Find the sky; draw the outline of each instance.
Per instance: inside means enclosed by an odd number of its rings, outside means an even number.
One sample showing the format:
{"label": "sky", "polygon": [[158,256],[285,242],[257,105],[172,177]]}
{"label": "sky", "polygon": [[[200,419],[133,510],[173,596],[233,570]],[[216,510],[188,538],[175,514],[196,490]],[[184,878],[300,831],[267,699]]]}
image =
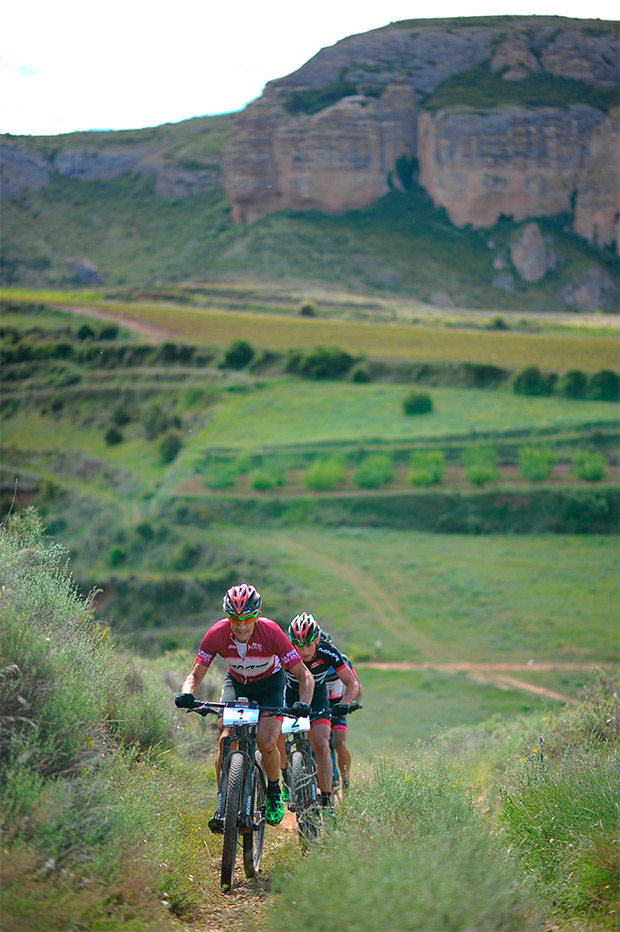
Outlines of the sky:
{"label": "sky", "polygon": [[520,14],[557,15],[584,18],[619,19],[617,0],[474,0],[435,0],[431,5],[402,0],[180,0],[172,4],[141,0],[14,0],[3,8],[0,37],[0,131],[20,135],[54,135],[82,130],[142,128],[199,116],[238,111],[261,94],[266,82],[295,71],[321,49],[345,37],[401,20],[413,18]]}

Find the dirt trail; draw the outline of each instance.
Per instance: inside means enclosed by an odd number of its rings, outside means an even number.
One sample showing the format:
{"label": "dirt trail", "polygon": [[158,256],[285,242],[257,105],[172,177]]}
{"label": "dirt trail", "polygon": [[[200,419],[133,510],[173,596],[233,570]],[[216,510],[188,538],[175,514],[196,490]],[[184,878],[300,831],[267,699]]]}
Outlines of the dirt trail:
{"label": "dirt trail", "polygon": [[347,563],[339,562],[327,556],[322,556],[313,549],[305,546],[292,538],[281,536],[279,540],[280,547],[286,552],[298,554],[304,561],[305,565],[318,567],[324,572],[337,577],[340,582],[346,582],[355,588],[372,608],[380,621],[391,635],[401,642],[405,642],[427,654],[434,654],[445,651],[440,644],[413,627],[410,622],[401,615],[396,607],[390,609],[389,614],[384,607],[384,594],[378,585],[374,584],[368,574]]}
{"label": "dirt trail", "polygon": [[147,338],[149,342],[156,343],[177,338],[177,334],[174,330],[121,314],[92,307],[87,305],[79,306],[59,304],[51,304],[49,305],[63,311],[108,322],[112,322],[136,331]]}
{"label": "dirt trail", "polygon": [[359,662],[355,664],[358,669],[370,668],[386,670],[407,670],[414,671],[433,670],[450,673],[465,672],[469,678],[482,683],[489,683],[505,690],[519,690],[545,696],[572,705],[578,705],[578,700],[555,691],[535,685],[505,674],[513,672],[590,671],[594,665],[607,669],[616,669],[616,664],[572,662],[558,663],[545,662],[532,664],[499,662],[476,663],[472,662],[403,662]]}

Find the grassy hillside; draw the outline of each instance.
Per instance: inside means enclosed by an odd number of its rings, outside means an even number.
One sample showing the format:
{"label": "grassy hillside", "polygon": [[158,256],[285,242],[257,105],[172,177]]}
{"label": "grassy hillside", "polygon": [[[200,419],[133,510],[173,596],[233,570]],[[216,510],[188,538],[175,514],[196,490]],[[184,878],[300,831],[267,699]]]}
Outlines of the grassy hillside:
{"label": "grassy hillside", "polygon": [[[322,845],[302,859],[295,837],[283,827],[268,830],[262,878],[254,885],[240,883],[235,898],[218,891],[220,841],[205,828],[215,802],[214,727],[174,710],[171,699],[191,660],[191,653],[169,654],[152,663],[118,648],[77,592],[66,567],[63,547],[45,537],[36,513],[30,510],[0,526],[3,606],[1,700],[3,768],[0,790],[2,806],[2,926],[9,932],[56,932],[73,927],[154,932],[181,928],[195,932],[216,920],[234,932],[250,928],[290,928],[290,900],[295,899],[297,927],[317,927],[311,893],[320,882],[326,927],[372,931],[384,923],[411,930],[441,929],[537,930],[543,919],[561,932],[578,927],[586,932],[614,929],[618,868],[613,845],[618,816],[618,684],[603,675],[590,676],[574,709],[553,701],[526,703],[515,692],[478,690],[462,678],[426,673],[423,678],[364,671],[365,705],[352,722],[371,762],[356,757],[352,787]],[[221,672],[207,673],[205,695],[217,694]],[[439,726],[459,722],[462,728],[443,732]]]}

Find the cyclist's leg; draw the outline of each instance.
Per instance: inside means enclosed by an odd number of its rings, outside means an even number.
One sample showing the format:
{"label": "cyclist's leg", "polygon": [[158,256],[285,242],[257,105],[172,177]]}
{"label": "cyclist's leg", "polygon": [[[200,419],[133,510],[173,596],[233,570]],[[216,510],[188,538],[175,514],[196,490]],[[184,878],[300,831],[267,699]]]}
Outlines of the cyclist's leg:
{"label": "cyclist's leg", "polygon": [[350,779],[351,755],[346,743],[347,729],[345,724],[344,728],[337,726],[333,727],[334,740],[339,769],[342,781],[343,787],[347,787]]}
{"label": "cyclist's leg", "polygon": [[311,726],[311,745],[316,759],[317,767],[317,780],[322,793],[331,794],[332,788],[332,767],[329,746],[329,736],[331,728],[330,722],[325,719],[318,719],[313,722]]}

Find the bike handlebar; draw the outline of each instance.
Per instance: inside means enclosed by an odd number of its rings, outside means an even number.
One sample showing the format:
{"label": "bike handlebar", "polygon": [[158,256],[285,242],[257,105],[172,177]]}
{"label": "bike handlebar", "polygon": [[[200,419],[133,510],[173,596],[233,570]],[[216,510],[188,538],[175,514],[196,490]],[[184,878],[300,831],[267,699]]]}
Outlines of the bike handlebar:
{"label": "bike handlebar", "polygon": [[[238,707],[238,703],[234,702],[214,702],[203,700],[194,699],[194,706],[190,708],[186,708],[186,712],[196,712],[204,716],[211,714],[220,715],[223,709],[230,707]],[[250,702],[247,706],[247,708],[257,709],[261,712],[266,712],[298,719],[302,717],[296,709],[284,707],[273,707],[261,706],[256,703]],[[313,719],[325,716],[329,710],[321,710],[315,711],[311,710],[308,718]],[[354,701],[349,708],[348,713],[350,714],[364,707]]]}

